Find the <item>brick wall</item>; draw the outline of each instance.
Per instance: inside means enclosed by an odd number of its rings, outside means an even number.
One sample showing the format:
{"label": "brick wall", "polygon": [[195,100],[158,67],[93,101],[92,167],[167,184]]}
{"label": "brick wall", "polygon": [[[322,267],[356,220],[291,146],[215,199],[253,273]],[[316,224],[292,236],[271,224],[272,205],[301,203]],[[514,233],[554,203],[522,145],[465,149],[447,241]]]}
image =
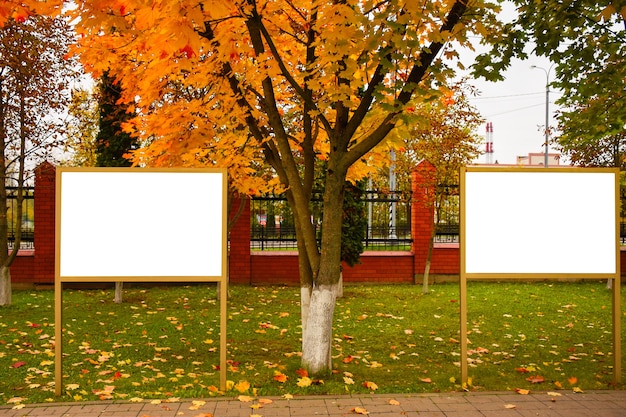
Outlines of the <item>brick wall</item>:
{"label": "brick wall", "polygon": [[35,169],[35,186],[34,217],[35,225],[34,246],[37,250],[21,250],[11,266],[12,283],[47,284],[54,284],[55,243],[55,184],[56,168],[51,164],[45,161]]}

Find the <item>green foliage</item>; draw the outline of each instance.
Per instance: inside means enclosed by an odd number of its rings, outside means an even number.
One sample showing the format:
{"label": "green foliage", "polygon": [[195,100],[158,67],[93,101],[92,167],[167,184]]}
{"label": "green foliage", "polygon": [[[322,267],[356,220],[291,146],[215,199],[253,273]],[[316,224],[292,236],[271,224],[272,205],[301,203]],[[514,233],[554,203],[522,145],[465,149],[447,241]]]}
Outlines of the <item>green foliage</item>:
{"label": "green foliage", "polygon": [[364,249],[363,242],[366,236],[367,224],[366,208],[363,196],[366,189],[367,180],[362,180],[354,184],[348,182],[344,193],[343,214],[341,250],[341,260],[351,266],[359,263],[360,256]]}
{"label": "green foliage", "polygon": [[555,63],[555,76],[550,85],[563,93],[557,101],[565,110],[557,116],[562,134],[558,140],[559,147],[575,161],[585,165],[604,165],[621,166],[623,157],[621,146],[607,148],[605,144],[623,141],[626,129],[626,3],[612,0],[564,2],[555,0],[542,1],[524,0],[515,0],[519,14],[515,20],[506,25],[501,36],[487,39],[495,44],[490,52],[479,57],[474,73],[489,79],[501,79],[502,70],[509,66],[514,57],[527,58],[528,45],[532,44],[534,53],[548,58]]}
{"label": "green foliage", "polygon": [[131,161],[124,156],[130,152],[138,147],[137,140],[128,133],[124,132],[122,125],[133,116],[127,112],[127,107],[117,104],[121,97],[120,85],[106,73],[100,78],[99,93],[99,131],[96,138],[96,166],[121,167],[131,166]]}

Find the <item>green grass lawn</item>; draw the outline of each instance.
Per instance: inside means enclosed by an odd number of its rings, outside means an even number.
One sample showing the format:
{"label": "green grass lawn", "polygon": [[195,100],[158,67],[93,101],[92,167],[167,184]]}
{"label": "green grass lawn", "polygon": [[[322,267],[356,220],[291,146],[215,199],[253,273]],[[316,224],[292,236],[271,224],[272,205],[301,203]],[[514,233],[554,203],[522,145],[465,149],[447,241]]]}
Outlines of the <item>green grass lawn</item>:
{"label": "green grass lawn", "polygon": [[219,309],[215,287],[205,285],[132,288],[125,291],[123,304],[114,304],[112,290],[65,290],[64,295],[64,396],[54,397],[54,295],[52,291],[15,291],[11,307],[0,308],[0,403],[29,402],[177,397],[192,398],[216,395],[283,395],[364,393],[440,392],[462,390],[538,390],[613,389],[611,294],[603,282],[572,283],[554,282],[512,283],[474,282],[468,283],[468,318],[471,385],[460,386],[459,285],[439,284],[431,287],[432,293],[423,296],[420,286],[347,286],[335,309],[333,350],[334,372],[329,376],[304,378],[300,369],[301,332],[298,288],[232,286],[228,309],[228,392],[219,393]]}

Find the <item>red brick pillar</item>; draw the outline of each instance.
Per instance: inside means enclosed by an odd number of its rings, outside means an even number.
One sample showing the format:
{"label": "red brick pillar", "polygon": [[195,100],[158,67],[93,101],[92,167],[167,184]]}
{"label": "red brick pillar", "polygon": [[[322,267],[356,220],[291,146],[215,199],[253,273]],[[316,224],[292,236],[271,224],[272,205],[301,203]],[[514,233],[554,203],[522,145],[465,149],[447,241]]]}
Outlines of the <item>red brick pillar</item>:
{"label": "red brick pillar", "polygon": [[247,197],[244,201],[238,197],[234,197],[229,208],[229,220],[239,213],[240,204],[244,204],[244,207],[236,221],[231,227],[229,235],[229,282],[239,284],[251,284],[251,264],[250,241],[251,228],[250,227],[250,201]]}
{"label": "red brick pillar", "polygon": [[434,210],[431,202],[435,184],[433,179],[435,168],[430,162],[424,160],[412,171],[412,193],[411,216],[411,231],[413,243],[412,249],[414,256],[414,272],[415,276],[419,276],[423,275],[427,257],[431,234],[433,226],[433,218]]}
{"label": "red brick pillar", "polygon": [[35,231],[34,236],[34,246],[35,250],[34,261],[34,283],[54,283],[55,275],[55,195],[56,167],[48,162],[44,162],[35,169],[34,214]]}

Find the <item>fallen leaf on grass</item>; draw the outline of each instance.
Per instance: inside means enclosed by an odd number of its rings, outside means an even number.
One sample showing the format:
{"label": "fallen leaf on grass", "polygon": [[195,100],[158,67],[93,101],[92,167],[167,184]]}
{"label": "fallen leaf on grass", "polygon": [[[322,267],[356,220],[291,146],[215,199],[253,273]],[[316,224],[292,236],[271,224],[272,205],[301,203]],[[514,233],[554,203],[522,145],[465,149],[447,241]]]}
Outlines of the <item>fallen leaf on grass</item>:
{"label": "fallen leaf on grass", "polygon": [[304,376],[306,377],[298,378],[297,386],[300,387],[307,387],[311,385],[312,384],[312,380],[308,377]]}
{"label": "fallen leaf on grass", "polygon": [[568,383],[571,385],[575,385],[578,381],[577,382],[577,377],[573,376],[573,377],[568,378]]}
{"label": "fallen leaf on grass", "polygon": [[539,375],[534,375],[536,376],[533,376],[526,378],[527,381],[532,383],[533,384],[542,383],[545,381],[544,377],[543,377]]}
{"label": "fallen leaf on grass", "polygon": [[273,380],[278,382],[283,383],[287,381],[288,380],[288,376],[279,371],[275,371],[274,373]]}
{"label": "fallen leaf on grass", "polygon": [[18,362],[14,362],[11,366],[11,368],[19,368],[27,364],[23,361],[16,361]]}
{"label": "fallen leaf on grass", "polygon": [[420,381],[424,383],[432,383],[432,382],[431,378],[420,378]]}
{"label": "fallen leaf on grass", "polygon": [[239,393],[243,393],[249,390],[250,386],[250,383],[247,381],[239,381],[238,383],[234,385],[234,389],[238,391]]}
{"label": "fallen leaf on grass", "polygon": [[26,400],[26,398],[20,397],[11,397],[7,402],[7,404],[18,404]]}
{"label": "fallen leaf on grass", "polygon": [[365,381],[363,384],[363,386],[373,391],[377,390],[378,388],[377,384],[373,382],[369,381]]}

